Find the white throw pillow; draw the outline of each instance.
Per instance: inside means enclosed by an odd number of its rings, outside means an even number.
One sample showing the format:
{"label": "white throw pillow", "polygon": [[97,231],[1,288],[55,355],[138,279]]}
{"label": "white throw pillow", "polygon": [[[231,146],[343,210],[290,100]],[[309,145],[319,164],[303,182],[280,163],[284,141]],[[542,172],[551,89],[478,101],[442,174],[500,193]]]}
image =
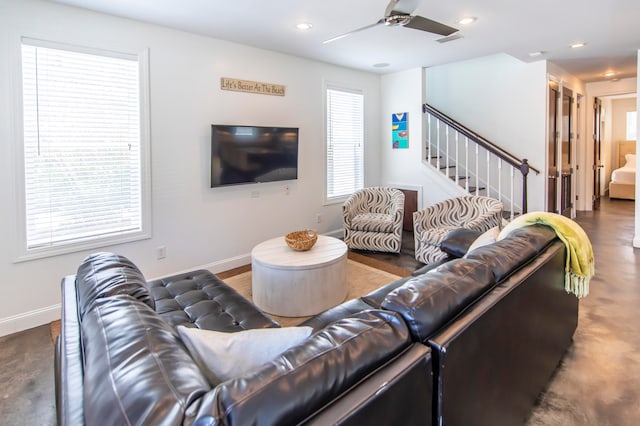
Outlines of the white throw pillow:
{"label": "white throw pillow", "polygon": [[475,249],[495,242],[500,231],[499,227],[496,226],[486,231],[477,238],[471,245],[467,251],[468,254]]}
{"label": "white throw pillow", "polygon": [[203,371],[212,385],[240,376],[274,359],[288,349],[306,340],[311,334],[313,329],[309,327],[294,327],[255,329],[229,333],[178,326],[177,331],[192,357]]}
{"label": "white throw pillow", "polygon": [[624,167],[636,168],[636,155],[634,154],[626,154],[625,157],[626,163]]}

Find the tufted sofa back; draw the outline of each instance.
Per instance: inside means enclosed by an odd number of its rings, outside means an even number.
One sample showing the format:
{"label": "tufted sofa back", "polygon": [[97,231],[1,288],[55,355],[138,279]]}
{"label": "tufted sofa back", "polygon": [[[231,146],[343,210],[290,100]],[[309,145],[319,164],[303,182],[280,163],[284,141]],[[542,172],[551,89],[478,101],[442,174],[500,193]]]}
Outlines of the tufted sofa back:
{"label": "tufted sofa back", "polygon": [[155,302],[155,311],[170,325],[175,327],[179,325],[192,326],[203,329],[227,332],[233,332],[251,329],[277,327],[278,325],[216,276],[205,270],[197,270],[166,278],[150,281],[148,286]]}

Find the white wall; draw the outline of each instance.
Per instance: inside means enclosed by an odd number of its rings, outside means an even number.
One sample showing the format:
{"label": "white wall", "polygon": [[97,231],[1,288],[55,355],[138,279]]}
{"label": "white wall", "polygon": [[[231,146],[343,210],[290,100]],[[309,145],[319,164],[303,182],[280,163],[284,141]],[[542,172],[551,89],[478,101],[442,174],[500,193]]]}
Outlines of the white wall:
{"label": "white wall", "polygon": [[[379,139],[380,76],[347,69],[169,29],[36,0],[2,0],[0,7],[0,116],[0,171],[2,178],[0,199],[9,200],[0,212],[0,277],[0,336],[35,326],[59,317],[60,283],[61,276],[73,273],[88,251],[18,263],[13,262],[16,251],[14,212],[15,206],[14,147],[20,136],[13,125],[16,119],[13,88],[20,82],[16,60],[21,35],[90,46],[133,49],[150,48],[151,139],[153,239],[103,248],[129,256],[149,279],[202,266],[218,271],[248,263],[250,250],[258,242],[310,225],[325,234],[341,228],[340,205],[323,205],[324,137],[323,82],[328,81],[362,89],[365,94],[366,173],[368,186],[381,181]],[[300,127],[299,179],[285,183],[291,187],[290,195],[285,195],[284,182],[213,189],[209,188],[209,155],[210,125],[215,123],[294,126]],[[220,91],[221,76],[282,84],[286,86],[286,96],[280,97]],[[167,259],[155,260],[155,247],[166,245]],[[316,213],[322,214],[322,223],[315,223]],[[259,191],[260,198],[251,198],[252,191]]]}
{"label": "white wall", "polygon": [[[461,191],[456,189],[439,174],[431,171],[422,163],[422,159],[424,131],[422,106],[424,95],[424,72],[422,68],[416,68],[410,70],[384,75],[381,82],[381,97],[384,101],[382,107],[382,117],[380,125],[381,141],[380,151],[382,159],[382,180],[385,184],[419,191],[418,208],[426,207],[444,199],[460,195]],[[391,115],[398,112],[409,112],[409,149],[393,149],[391,134]]]}
{"label": "white wall", "polygon": [[546,174],[545,122],[546,116],[546,62],[525,63],[505,54],[499,54],[426,69],[426,102],[518,157],[529,159],[529,164],[543,172],[537,176],[532,170],[528,178],[529,188],[528,207],[529,211],[544,210]]}

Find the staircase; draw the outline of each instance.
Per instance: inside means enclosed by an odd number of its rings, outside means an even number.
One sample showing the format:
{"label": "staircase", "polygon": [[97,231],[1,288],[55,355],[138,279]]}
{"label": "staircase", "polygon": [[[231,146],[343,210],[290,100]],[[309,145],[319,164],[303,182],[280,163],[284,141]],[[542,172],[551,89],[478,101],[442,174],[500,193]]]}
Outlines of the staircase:
{"label": "staircase", "polygon": [[426,146],[425,163],[444,175],[471,194],[488,196],[502,201],[508,219],[527,212],[527,176],[530,170],[538,174],[539,170],[529,165],[526,159],[520,159],[479,135],[427,104],[423,104],[423,111],[426,116]]}

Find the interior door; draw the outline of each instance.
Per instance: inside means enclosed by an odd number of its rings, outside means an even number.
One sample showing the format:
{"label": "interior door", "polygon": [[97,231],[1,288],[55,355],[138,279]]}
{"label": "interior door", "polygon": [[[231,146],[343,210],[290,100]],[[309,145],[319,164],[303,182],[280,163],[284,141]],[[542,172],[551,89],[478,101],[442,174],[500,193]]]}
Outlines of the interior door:
{"label": "interior door", "polygon": [[558,122],[558,106],[560,94],[558,84],[550,80],[549,84],[548,103],[548,134],[547,138],[548,148],[548,167],[547,174],[548,178],[547,189],[547,212],[558,213],[558,180],[558,139],[559,135]]}
{"label": "interior door", "polygon": [[574,100],[572,91],[563,87],[562,92],[562,101],[561,112],[562,116],[561,131],[561,172],[560,205],[560,213],[565,216],[571,217],[571,212],[573,205],[572,182],[573,176],[572,155],[573,135],[573,122]]}
{"label": "interior door", "polygon": [[593,172],[593,204],[592,206],[593,210],[598,210],[600,206],[602,173],[603,165],[601,155],[601,141],[602,107],[601,100],[598,98],[594,98],[594,124],[593,133],[594,149]]}

